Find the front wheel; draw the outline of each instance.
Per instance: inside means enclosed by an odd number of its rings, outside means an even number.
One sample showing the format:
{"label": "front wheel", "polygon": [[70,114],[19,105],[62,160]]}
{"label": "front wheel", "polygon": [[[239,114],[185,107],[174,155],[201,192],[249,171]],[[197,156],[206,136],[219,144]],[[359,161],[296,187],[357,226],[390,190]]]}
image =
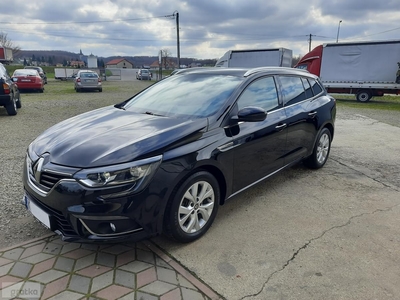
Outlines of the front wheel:
{"label": "front wheel", "polygon": [[166,209],[165,220],[165,233],[177,241],[185,243],[194,241],[204,235],[211,226],[216,216],[220,200],[220,191],[218,183],[214,176],[205,171],[199,171],[189,177],[181,184],[176,187]]}
{"label": "front wheel", "polygon": [[331,142],[332,138],[331,133],[328,128],[324,128],[319,134],[316,143],[314,147],[313,152],[304,162],[306,166],[313,169],[317,169],[323,167],[327,160],[330,152]]}

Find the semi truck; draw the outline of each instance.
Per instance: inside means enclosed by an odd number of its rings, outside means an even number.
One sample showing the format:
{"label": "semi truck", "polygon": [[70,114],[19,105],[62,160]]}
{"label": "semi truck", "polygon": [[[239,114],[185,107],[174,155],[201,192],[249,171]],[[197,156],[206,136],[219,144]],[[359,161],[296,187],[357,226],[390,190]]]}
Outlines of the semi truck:
{"label": "semi truck", "polygon": [[398,95],[400,92],[400,40],[393,40],[389,41],[352,42],[340,43],[329,43],[318,46],[303,57],[294,67],[304,69],[320,77],[322,82],[329,93],[348,94],[354,94],[359,102],[367,102],[374,96],[382,96],[385,94],[394,94]]}
{"label": "semi truck", "polygon": [[4,47],[0,47],[0,62],[7,64],[7,63],[11,63],[13,60],[13,52],[11,48]]}
{"label": "semi truck", "polygon": [[292,67],[292,50],[284,48],[275,48],[273,49],[260,49],[238,50],[229,50],[216,62],[215,67],[243,67],[250,68],[268,66],[288,67]]}

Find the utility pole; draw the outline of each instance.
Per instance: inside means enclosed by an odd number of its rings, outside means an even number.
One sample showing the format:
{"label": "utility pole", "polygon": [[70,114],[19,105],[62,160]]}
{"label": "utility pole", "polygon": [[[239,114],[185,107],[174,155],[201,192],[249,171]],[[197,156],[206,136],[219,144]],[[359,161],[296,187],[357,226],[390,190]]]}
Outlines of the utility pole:
{"label": "utility pole", "polygon": [[177,35],[177,60],[178,70],[180,67],[180,46],[179,29],[179,12],[176,11],[174,14],[175,14],[176,21]]}
{"label": "utility pole", "polygon": [[342,20],[340,20],[338,25],[337,36],[336,43],[338,43],[340,29],[340,25],[342,22]]}
{"label": "utility pole", "polygon": [[179,29],[179,12],[177,11],[173,11],[175,12],[171,15],[167,15],[164,17],[169,18],[175,17],[176,21],[177,37],[177,60],[178,68],[180,68],[180,46]]}
{"label": "utility pole", "polygon": [[316,36],[315,35],[309,34],[309,41],[308,39],[309,43],[309,53],[311,50],[312,36]]}

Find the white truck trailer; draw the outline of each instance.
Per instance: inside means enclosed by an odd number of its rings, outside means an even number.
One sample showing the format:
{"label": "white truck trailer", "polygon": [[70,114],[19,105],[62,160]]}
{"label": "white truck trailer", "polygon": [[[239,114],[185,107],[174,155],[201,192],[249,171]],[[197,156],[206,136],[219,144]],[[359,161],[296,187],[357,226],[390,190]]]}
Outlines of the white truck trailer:
{"label": "white truck trailer", "polygon": [[294,67],[308,70],[310,72],[320,77],[322,82],[329,93],[336,93],[355,94],[358,101],[365,102],[369,101],[373,96],[382,96],[385,94],[400,94],[400,40],[395,40],[391,41],[361,42],[337,43],[332,43],[320,45],[307,54]]}
{"label": "white truck trailer", "polygon": [[215,67],[241,67],[250,68],[268,66],[292,67],[292,50],[284,48],[275,48],[273,49],[260,49],[238,50],[230,50],[225,53],[216,63]]}
{"label": "white truck trailer", "polygon": [[0,47],[0,62],[7,64],[13,62],[13,50],[10,48],[4,47]]}

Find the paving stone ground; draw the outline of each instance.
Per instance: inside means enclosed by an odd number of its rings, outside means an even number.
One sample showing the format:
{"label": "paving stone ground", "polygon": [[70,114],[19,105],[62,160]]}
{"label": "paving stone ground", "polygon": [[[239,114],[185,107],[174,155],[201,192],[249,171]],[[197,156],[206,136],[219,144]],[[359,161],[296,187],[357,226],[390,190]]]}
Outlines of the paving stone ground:
{"label": "paving stone ground", "polygon": [[190,300],[223,299],[191,273],[149,241],[134,243],[103,245],[93,244],[70,243],[62,242],[58,236],[52,235],[0,250],[0,299],[58,299],[62,300],[85,299],[97,299],[162,300]]}

